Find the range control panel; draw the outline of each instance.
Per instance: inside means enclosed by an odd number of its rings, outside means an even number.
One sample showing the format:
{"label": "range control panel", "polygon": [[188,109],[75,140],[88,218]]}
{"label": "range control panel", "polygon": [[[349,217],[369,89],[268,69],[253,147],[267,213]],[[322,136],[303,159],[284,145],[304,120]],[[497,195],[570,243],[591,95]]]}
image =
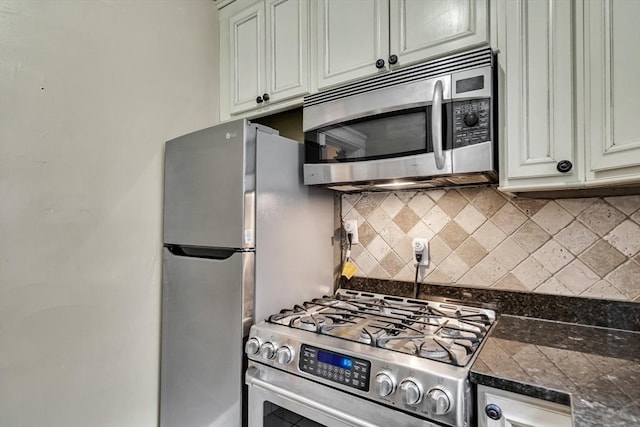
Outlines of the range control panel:
{"label": "range control panel", "polygon": [[342,384],[367,392],[369,389],[369,384],[371,365],[369,361],[348,356],[307,345],[302,343],[299,361],[299,369],[304,372]]}
{"label": "range control panel", "polygon": [[457,148],[472,145],[491,140],[490,117],[490,99],[473,99],[468,101],[454,102],[453,106],[454,124],[453,122],[454,130],[453,147]]}

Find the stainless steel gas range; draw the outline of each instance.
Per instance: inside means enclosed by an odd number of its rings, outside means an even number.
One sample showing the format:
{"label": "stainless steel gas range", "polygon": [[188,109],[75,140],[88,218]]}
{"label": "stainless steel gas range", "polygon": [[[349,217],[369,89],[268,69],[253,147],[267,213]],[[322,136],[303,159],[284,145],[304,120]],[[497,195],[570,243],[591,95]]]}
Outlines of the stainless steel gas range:
{"label": "stainless steel gas range", "polygon": [[495,319],[495,313],[491,310],[433,301],[418,300],[338,289],[334,296],[318,298],[284,310],[253,326],[245,348],[249,361],[246,379],[249,391],[249,427],[280,426],[428,426],[434,425],[471,426],[473,408],[468,372],[479,346]]}

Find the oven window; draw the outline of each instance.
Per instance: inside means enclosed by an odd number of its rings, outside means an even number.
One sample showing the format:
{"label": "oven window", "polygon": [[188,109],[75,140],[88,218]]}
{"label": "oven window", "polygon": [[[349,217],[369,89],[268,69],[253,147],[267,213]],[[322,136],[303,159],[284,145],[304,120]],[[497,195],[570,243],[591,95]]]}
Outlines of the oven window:
{"label": "oven window", "polygon": [[357,121],[348,122],[311,131],[305,133],[306,163],[331,163],[370,160],[403,156],[422,153],[426,152],[428,147],[427,134],[427,114],[424,107],[415,110],[392,114],[381,115]]}
{"label": "oven window", "polygon": [[303,417],[295,413],[270,402],[266,401],[264,403],[264,415],[263,426],[266,427],[326,427],[325,426],[316,422]]}

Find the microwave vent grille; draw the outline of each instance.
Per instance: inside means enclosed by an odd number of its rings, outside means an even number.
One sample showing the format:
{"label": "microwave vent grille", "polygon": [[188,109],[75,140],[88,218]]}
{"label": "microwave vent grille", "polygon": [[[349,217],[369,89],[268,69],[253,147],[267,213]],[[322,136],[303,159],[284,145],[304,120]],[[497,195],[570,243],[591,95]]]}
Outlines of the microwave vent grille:
{"label": "microwave vent grille", "polygon": [[332,101],[361,93],[404,84],[414,81],[423,80],[437,76],[491,65],[493,56],[491,48],[480,49],[438,59],[390,72],[335,88],[304,97],[304,106],[308,107]]}

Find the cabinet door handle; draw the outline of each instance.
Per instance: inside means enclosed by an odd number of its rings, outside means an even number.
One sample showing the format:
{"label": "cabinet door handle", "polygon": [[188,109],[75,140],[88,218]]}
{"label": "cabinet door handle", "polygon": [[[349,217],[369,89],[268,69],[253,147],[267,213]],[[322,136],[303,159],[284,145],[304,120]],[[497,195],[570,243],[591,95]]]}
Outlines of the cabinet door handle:
{"label": "cabinet door handle", "polygon": [[398,62],[398,58],[397,55],[393,54],[391,56],[390,54],[388,61],[389,59],[389,64],[394,65]]}
{"label": "cabinet door handle", "polygon": [[500,407],[494,404],[488,404],[485,408],[485,412],[488,417],[494,420],[499,420],[502,416],[502,411]]}
{"label": "cabinet door handle", "polygon": [[572,168],[572,163],[568,160],[562,160],[557,163],[557,170],[562,173],[566,173],[570,171]]}
{"label": "cabinet door handle", "polygon": [[262,100],[263,98],[264,102],[268,102],[270,100],[270,96],[266,93],[262,95]]}
{"label": "cabinet door handle", "polygon": [[260,104],[263,103],[263,98],[260,96],[259,95],[256,99],[256,103]]}
{"label": "cabinet door handle", "polygon": [[376,68],[380,69],[384,68],[385,64],[385,63],[384,59],[378,59],[375,64]]}

